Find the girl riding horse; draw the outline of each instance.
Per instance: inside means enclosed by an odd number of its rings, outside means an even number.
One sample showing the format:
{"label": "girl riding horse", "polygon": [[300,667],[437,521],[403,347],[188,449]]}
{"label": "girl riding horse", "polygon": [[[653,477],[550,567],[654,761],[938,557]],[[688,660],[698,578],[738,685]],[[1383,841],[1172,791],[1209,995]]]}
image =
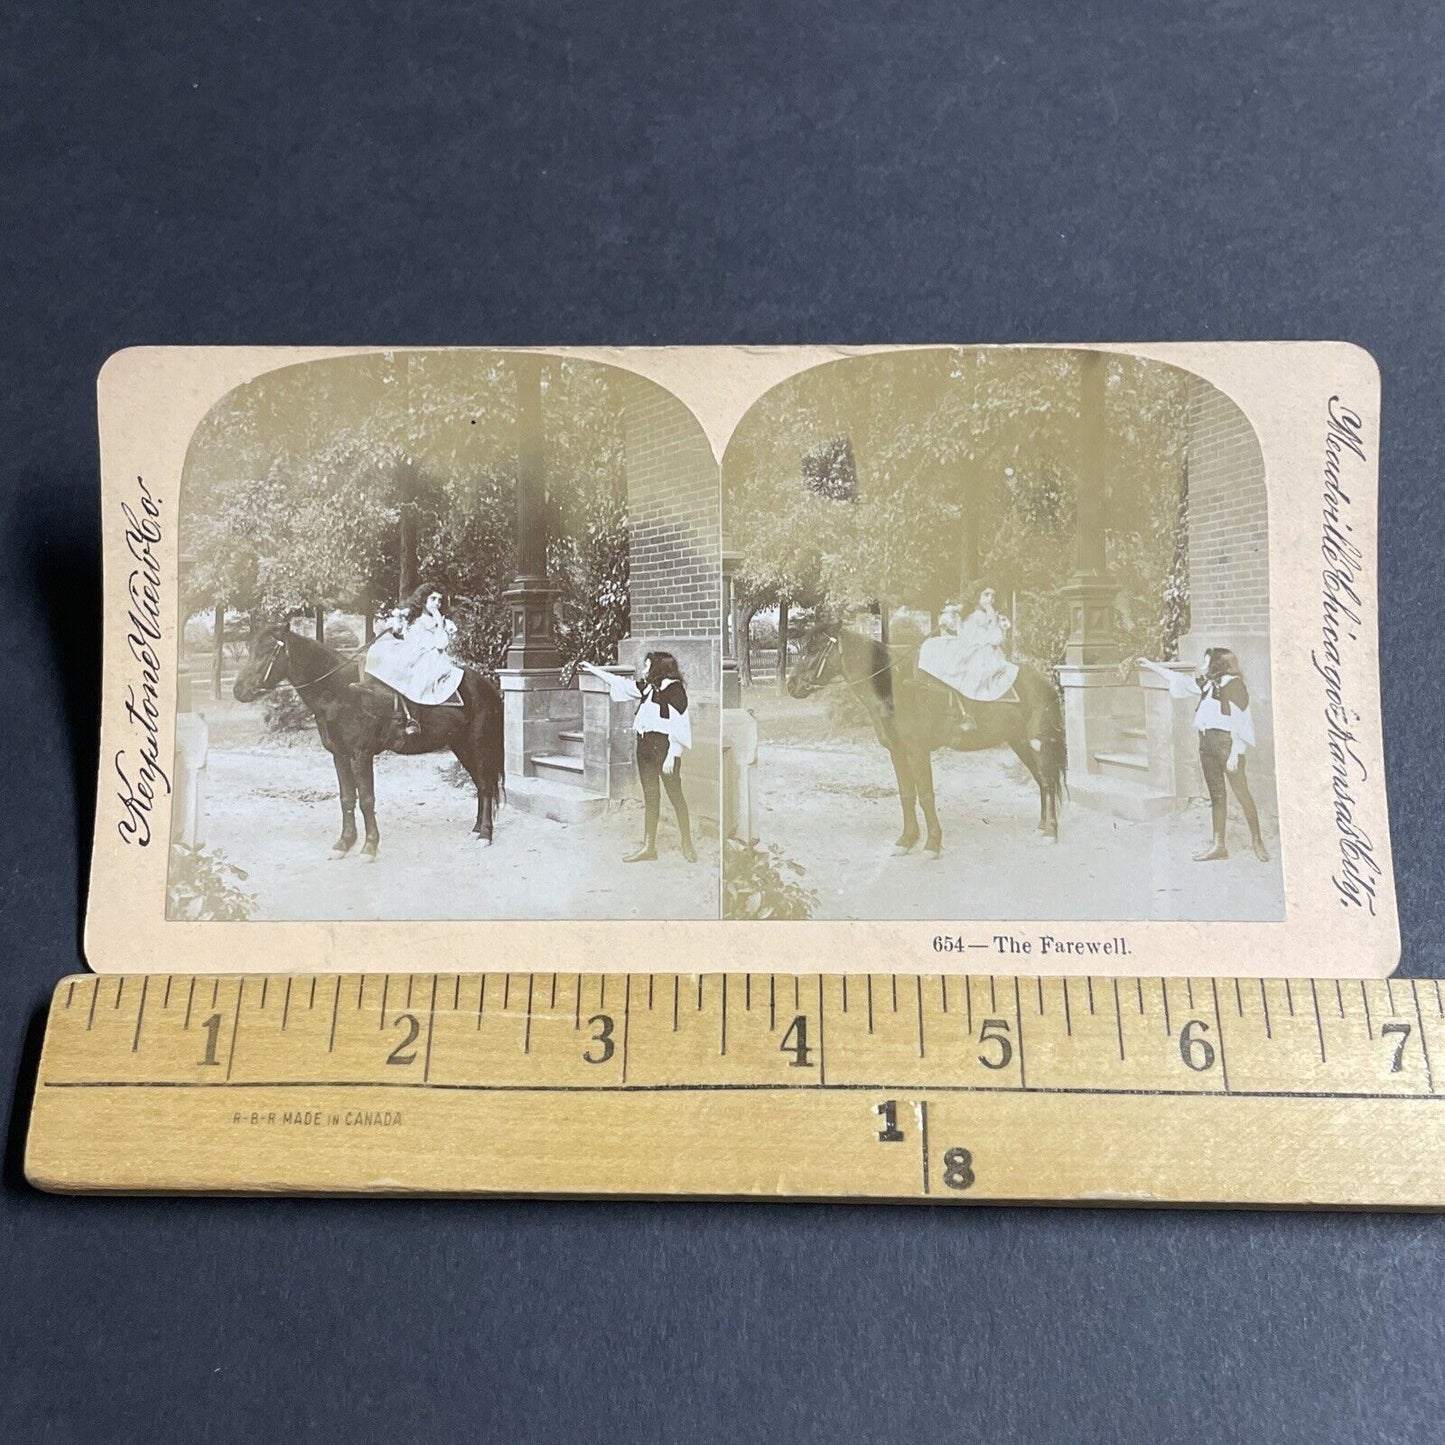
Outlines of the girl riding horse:
{"label": "girl riding horse", "polygon": [[440,588],[425,583],[416,589],[404,605],[394,610],[366,654],[365,673],[397,692],[405,717],[404,734],[415,737],[421,727],[407,703],[425,706],[445,705],[457,692],[464,673],[447,655],[458,628],[445,614],[445,595]]}

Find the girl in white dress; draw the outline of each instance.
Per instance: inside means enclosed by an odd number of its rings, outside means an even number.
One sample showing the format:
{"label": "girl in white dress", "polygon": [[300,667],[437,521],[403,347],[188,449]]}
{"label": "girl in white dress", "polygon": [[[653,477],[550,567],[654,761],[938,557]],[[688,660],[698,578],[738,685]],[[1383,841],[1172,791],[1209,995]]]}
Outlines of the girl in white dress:
{"label": "girl in white dress", "polygon": [[957,623],[959,608],[946,608],[941,620],[945,626],[956,624],[956,635],[945,634],[925,640],[920,651],[918,667],[964,696],[979,701],[996,701],[1005,697],[1013,687],[1018,674],[1018,666],[1005,656],[1004,647],[1010,628],[1009,619],[996,610],[994,588],[984,585],[979,590],[975,605],[961,623]]}
{"label": "girl in white dress", "polygon": [[[449,648],[458,628],[444,613],[445,595],[440,588],[427,584],[417,589],[404,606],[393,610],[367,654],[365,671],[399,693],[405,702],[429,706],[443,705],[454,695],[463,680],[463,670],[449,657]],[[407,708],[407,734],[416,734],[420,726]]]}

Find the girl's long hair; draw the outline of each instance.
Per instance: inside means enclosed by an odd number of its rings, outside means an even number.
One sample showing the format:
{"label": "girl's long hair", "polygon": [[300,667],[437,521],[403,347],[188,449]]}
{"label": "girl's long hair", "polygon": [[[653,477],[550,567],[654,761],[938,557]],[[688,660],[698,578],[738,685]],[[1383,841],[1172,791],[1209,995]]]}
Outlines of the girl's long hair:
{"label": "girl's long hair", "polygon": [[414,621],[424,612],[427,598],[434,593],[441,595],[441,611],[445,614],[448,608],[449,599],[444,588],[426,582],[414,591],[404,603],[405,616],[408,623]]}
{"label": "girl's long hair", "polygon": [[1230,649],[1223,647],[1210,647],[1205,650],[1206,663],[1205,676],[1212,679],[1230,674],[1243,678],[1242,670],[1236,654]]}
{"label": "girl's long hair", "polygon": [[685,683],[675,656],[668,651],[654,651],[649,654],[649,662],[647,680],[654,687],[661,686],[664,682],[674,679]]}
{"label": "girl's long hair", "polygon": [[980,579],[971,586],[966,594],[966,605],[962,613],[965,618],[978,610],[984,591],[997,591],[992,582],[985,579]]}

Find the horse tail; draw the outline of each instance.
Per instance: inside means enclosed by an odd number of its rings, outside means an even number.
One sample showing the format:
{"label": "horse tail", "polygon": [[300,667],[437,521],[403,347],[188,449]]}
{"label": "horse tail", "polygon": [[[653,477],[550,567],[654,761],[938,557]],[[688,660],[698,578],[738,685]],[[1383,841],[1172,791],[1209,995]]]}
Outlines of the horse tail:
{"label": "horse tail", "polygon": [[505,735],[503,697],[498,687],[489,681],[486,688],[486,704],[482,726],[482,783],[494,807],[505,802]]}
{"label": "horse tail", "polygon": [[469,667],[464,669],[463,698],[471,710],[470,735],[476,761],[476,778],[480,799],[495,806],[505,801],[505,737],[503,696],[495,682],[475,669]]}
{"label": "horse tail", "polygon": [[1054,811],[1061,804],[1067,791],[1067,741],[1062,702],[1061,691],[1053,677],[1046,675],[1040,679],[1047,690],[1041,730],[1039,762],[1045,793]]}

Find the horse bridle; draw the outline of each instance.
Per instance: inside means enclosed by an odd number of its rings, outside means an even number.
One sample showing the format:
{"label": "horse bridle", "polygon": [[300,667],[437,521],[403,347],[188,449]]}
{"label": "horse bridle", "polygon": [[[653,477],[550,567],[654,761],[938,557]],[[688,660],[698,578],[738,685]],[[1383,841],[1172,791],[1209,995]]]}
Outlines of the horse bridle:
{"label": "horse bridle", "polygon": [[[287,637],[278,637],[271,655],[257,685],[257,691],[266,691],[271,684],[271,674],[281,653],[287,649]],[[297,685],[293,679],[293,686],[304,687],[311,687],[324,681],[331,676],[354,663],[356,658],[366,649],[362,648],[341,660],[337,665],[317,677]]]}
{"label": "horse bridle", "polygon": [[[842,646],[837,634],[830,634],[814,668],[813,687],[820,687],[824,685],[821,680],[831,649]],[[892,661],[890,657],[883,666],[857,679],[850,678],[840,661],[839,677],[849,688],[869,682],[892,669]]]}
{"label": "horse bridle", "polygon": [[257,691],[266,691],[271,684],[271,674],[281,653],[285,650],[286,642],[284,638],[278,637],[265,669],[257,685]]}

